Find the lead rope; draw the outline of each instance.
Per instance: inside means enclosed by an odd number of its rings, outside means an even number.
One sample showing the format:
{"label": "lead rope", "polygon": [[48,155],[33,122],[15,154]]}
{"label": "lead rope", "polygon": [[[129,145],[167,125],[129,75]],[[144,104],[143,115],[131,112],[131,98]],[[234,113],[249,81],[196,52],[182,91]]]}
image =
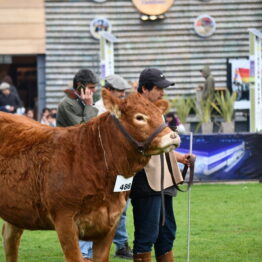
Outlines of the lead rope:
{"label": "lead rope", "polygon": [[[190,237],[191,221],[190,223],[191,219],[191,187],[189,187],[188,190],[188,232],[187,239],[188,237],[187,246],[187,260],[185,261],[189,262],[190,260]],[[193,134],[194,133],[190,132],[190,143],[189,154],[192,155],[193,138]]]}

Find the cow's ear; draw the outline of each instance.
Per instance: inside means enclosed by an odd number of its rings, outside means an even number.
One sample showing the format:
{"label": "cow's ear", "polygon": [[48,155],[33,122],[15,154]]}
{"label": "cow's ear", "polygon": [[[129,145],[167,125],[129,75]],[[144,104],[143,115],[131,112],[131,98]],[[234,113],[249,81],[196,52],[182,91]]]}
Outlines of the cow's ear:
{"label": "cow's ear", "polygon": [[116,117],[120,118],[121,114],[120,108],[121,102],[122,101],[118,98],[112,95],[110,91],[105,88],[103,88],[102,91],[102,97],[104,105],[107,110],[115,115],[116,115]]}
{"label": "cow's ear", "polygon": [[164,100],[159,100],[154,103],[161,111],[163,115],[166,111],[167,113],[168,107],[169,109],[169,105],[168,101]]}

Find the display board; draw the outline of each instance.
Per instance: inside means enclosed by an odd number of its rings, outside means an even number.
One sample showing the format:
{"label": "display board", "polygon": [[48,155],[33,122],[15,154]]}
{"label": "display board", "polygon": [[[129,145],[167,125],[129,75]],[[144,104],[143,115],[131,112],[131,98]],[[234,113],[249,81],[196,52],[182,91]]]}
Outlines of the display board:
{"label": "display board", "polygon": [[[229,180],[244,180],[255,179],[262,180],[262,162],[259,156],[262,154],[262,133],[240,133],[238,134],[223,134],[201,135],[194,135],[193,140],[193,152],[197,157],[195,168],[195,180],[206,181]],[[188,135],[181,135],[181,146],[176,150],[181,153],[188,153],[190,136]]]}

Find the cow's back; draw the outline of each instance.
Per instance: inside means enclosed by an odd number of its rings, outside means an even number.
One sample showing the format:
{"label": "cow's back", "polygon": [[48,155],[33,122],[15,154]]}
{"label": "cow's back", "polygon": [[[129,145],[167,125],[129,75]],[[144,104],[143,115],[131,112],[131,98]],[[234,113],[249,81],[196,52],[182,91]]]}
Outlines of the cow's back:
{"label": "cow's back", "polygon": [[[57,128],[46,126],[22,116],[17,116],[0,112],[0,216],[7,221],[19,227],[30,229],[48,229],[53,227],[50,217],[50,210],[56,207],[58,202],[63,206],[68,205],[77,208],[81,203],[83,195],[90,194],[96,194],[101,188],[97,189],[95,185],[100,186],[95,175],[98,173],[95,159],[101,159],[97,152],[94,136],[93,124],[76,126],[64,128],[57,127]],[[81,136],[86,137],[88,146],[84,143],[78,143]],[[83,152],[89,155],[88,159],[82,157]],[[83,175],[83,167],[85,171]],[[90,152],[90,145],[92,149]]]}
{"label": "cow's back", "polygon": [[[54,131],[51,127],[42,125],[35,121],[29,119],[23,116],[19,116],[5,113],[0,113],[0,208],[1,216],[15,225],[17,215],[23,219],[22,223],[28,221],[28,224],[33,224],[31,220],[41,220],[41,213],[45,213],[45,208],[42,204],[41,195],[43,187],[45,168],[51,160],[51,153],[52,146],[48,146],[48,143],[52,143],[52,135]],[[37,211],[37,216],[33,216],[33,211]],[[48,223],[43,221],[43,224]],[[10,218],[14,219],[12,222]]]}
{"label": "cow's back", "polygon": [[46,126],[48,125],[43,125],[39,123],[24,116],[13,115],[11,114],[0,112],[0,157],[5,156],[12,156],[21,151],[26,151],[27,147],[32,147],[33,145],[41,143],[48,140],[48,139],[52,134],[52,127]]}

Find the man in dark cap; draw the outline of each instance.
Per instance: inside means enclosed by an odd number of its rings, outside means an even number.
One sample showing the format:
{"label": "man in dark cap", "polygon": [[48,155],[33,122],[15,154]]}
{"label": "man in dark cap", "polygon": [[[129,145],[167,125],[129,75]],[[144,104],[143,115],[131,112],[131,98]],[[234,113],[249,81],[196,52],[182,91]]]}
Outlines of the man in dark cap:
{"label": "man in dark cap", "polygon": [[[164,182],[165,180],[164,188],[165,218],[165,223],[162,227],[162,206],[160,178],[160,168],[161,164],[160,155],[152,156],[147,166],[136,174],[134,178],[130,196],[133,207],[134,227],[135,227],[133,252],[134,254],[134,261],[139,262],[151,262],[151,251],[154,246],[157,262],[174,262],[172,250],[176,232],[176,225],[172,203],[172,197],[177,193],[166,163],[166,157],[164,157]],[[158,68],[146,68],[141,72],[137,91],[153,103],[163,98],[165,89],[174,84],[174,83],[166,79],[163,73]],[[172,165],[173,173],[177,172],[181,176],[176,160],[189,166],[188,154],[182,154],[172,151],[169,155]]]}

